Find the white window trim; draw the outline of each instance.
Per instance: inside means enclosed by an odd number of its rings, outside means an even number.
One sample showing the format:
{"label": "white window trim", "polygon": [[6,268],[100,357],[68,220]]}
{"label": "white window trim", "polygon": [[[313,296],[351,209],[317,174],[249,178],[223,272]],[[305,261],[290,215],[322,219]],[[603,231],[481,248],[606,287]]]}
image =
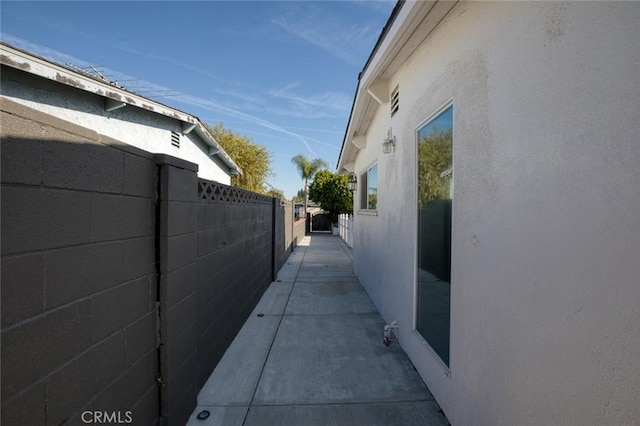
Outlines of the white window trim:
{"label": "white window trim", "polygon": [[[378,166],[378,161],[376,160],[363,170],[365,171],[359,174],[361,180],[360,185],[358,189],[359,193],[358,201],[360,208],[355,212],[360,215],[377,216],[377,208],[375,209],[362,208],[362,196],[366,197],[368,207],[368,177],[367,180],[367,188],[363,189],[362,175],[368,175],[371,169]],[[376,189],[378,189],[378,182],[376,182]],[[376,181],[377,179],[377,175],[376,173]]]}
{"label": "white window trim", "polygon": [[[418,232],[413,232],[414,259],[413,290],[414,295],[413,304],[413,316],[412,333],[426,349],[437,365],[441,367],[442,372],[447,379],[451,380],[452,367],[451,364],[451,346],[450,347],[450,363],[448,367],[445,363],[417,329],[417,322],[418,308],[417,304],[418,294],[418,274],[417,270],[418,260]],[[414,182],[415,186],[414,191],[417,203],[418,183],[418,131],[427,124],[436,118],[448,108],[455,105],[455,98],[451,97],[425,119],[414,128],[415,140],[414,146],[415,150],[414,155],[415,160],[414,169]],[[450,307],[450,346],[451,344],[452,326],[452,311]],[[455,206],[452,206],[452,239],[453,237],[453,215]],[[455,114],[453,123],[454,135],[455,141]],[[452,257],[452,269],[453,267],[453,255]],[[417,225],[417,216],[415,224]],[[452,171],[455,165],[452,167]]]}

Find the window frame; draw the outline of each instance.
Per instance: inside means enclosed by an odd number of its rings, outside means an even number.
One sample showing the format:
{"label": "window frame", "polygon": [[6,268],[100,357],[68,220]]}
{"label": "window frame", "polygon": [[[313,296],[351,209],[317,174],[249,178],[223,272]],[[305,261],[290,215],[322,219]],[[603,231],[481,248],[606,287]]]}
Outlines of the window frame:
{"label": "window frame", "polygon": [[[441,366],[444,374],[447,378],[451,378],[451,352],[446,363],[441,356],[431,345],[418,329],[418,317],[419,313],[418,308],[419,288],[419,246],[420,242],[418,229],[420,217],[417,214],[415,223],[416,229],[414,236],[414,279],[413,328],[412,332],[423,344],[432,355],[437,364]],[[420,141],[419,136],[419,131],[435,120],[449,108],[453,108],[452,127],[452,145],[455,141],[455,109],[454,99],[450,98],[425,119],[418,124],[414,129],[415,143],[414,163],[415,201],[417,207],[419,184],[419,161],[418,154]],[[454,228],[453,219],[455,207],[453,197],[453,176],[452,180],[450,193],[452,202],[451,211],[451,238],[453,241],[453,234]],[[449,296],[449,352],[451,349],[452,323],[451,294]],[[455,159],[452,155],[452,165],[449,174],[454,175]],[[450,273],[453,269],[453,257],[451,253]],[[450,281],[450,285],[454,284]]]}
{"label": "window frame", "polygon": [[378,190],[378,162],[376,161],[372,163],[372,164],[365,168],[363,173],[359,174],[359,209],[357,213],[373,215],[377,215],[377,197],[375,206],[371,209],[369,189],[371,189],[370,184],[370,176],[371,170],[375,168],[375,183],[376,197]]}

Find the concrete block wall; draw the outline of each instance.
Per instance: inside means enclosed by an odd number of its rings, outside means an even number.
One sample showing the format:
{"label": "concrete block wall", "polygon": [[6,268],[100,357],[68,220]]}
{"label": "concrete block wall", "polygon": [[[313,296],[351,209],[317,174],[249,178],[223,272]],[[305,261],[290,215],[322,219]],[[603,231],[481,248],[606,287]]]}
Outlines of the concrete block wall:
{"label": "concrete block wall", "polygon": [[193,409],[193,403],[197,395],[197,343],[195,332],[197,324],[197,280],[196,268],[198,245],[197,222],[197,165],[168,156],[158,156],[158,165],[160,178],[158,208],[159,221],[158,228],[160,300],[160,338],[161,412],[164,424],[184,424],[185,420],[182,413]]}
{"label": "concrete block wall", "polygon": [[155,163],[153,155],[124,145],[96,133],[2,98],[1,136],[2,162],[2,300],[1,329],[2,347],[2,424],[19,425],[82,424],[82,411],[128,411],[137,424],[154,424],[158,419],[158,394],[155,379],[157,370],[156,291],[154,256],[155,198]]}
{"label": "concrete block wall", "polygon": [[292,250],[293,210],[293,204],[289,202],[281,202],[274,205],[275,212],[274,265],[274,273],[278,271],[285,262]]}
{"label": "concrete block wall", "polygon": [[273,198],[249,192],[212,182],[200,181],[198,212],[198,257],[197,261],[198,303],[198,389],[204,384],[222,356],[272,280],[273,209],[275,204]]}
{"label": "concrete block wall", "polygon": [[[281,202],[282,207],[284,211],[284,250],[282,263],[280,263],[280,267],[285,262],[293,248],[293,234],[294,212],[294,202]],[[276,271],[280,269],[277,267]]]}
{"label": "concrete block wall", "polygon": [[2,97],[2,424],[20,425],[83,424],[88,412],[129,414],[134,424],[184,424],[196,404],[197,394],[295,245],[304,235],[304,219],[293,224],[293,210],[276,199],[197,178],[197,165],[170,156],[145,152]]}
{"label": "concrete block wall", "polygon": [[168,424],[184,424],[195,407],[197,394],[272,280],[274,228],[284,228],[284,224],[275,225],[273,220],[285,220],[277,215],[275,199],[217,183],[198,179],[195,165],[170,157],[164,157],[158,162],[160,169],[159,227],[160,303],[161,333],[160,362],[162,381],[162,418]]}
{"label": "concrete block wall", "polygon": [[274,251],[275,255],[275,263],[274,272],[277,272],[285,263],[289,255],[300,243],[306,234],[306,220],[303,218],[296,221],[294,211],[295,204],[291,202],[281,202],[276,211]]}
{"label": "concrete block wall", "polygon": [[293,218],[292,207],[288,215],[277,199],[197,178],[197,169],[188,163],[167,157],[160,164],[160,290],[161,342],[162,402],[162,415],[168,424],[184,424],[195,407],[198,393],[273,279],[275,273],[284,262],[291,250],[291,240],[287,240],[285,229],[292,228],[292,222],[285,223],[287,217]]}
{"label": "concrete block wall", "polygon": [[291,242],[292,250],[299,244],[306,235],[307,227],[307,223],[306,219],[302,218],[292,223],[292,238]]}

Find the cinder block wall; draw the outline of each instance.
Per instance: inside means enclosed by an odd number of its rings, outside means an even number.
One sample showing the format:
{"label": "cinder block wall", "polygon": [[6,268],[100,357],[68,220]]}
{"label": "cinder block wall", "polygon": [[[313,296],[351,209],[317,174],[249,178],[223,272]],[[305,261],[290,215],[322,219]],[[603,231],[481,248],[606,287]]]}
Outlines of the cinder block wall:
{"label": "cinder block wall", "polygon": [[304,220],[292,225],[293,211],[272,198],[197,178],[197,165],[170,156],[151,154],[2,98],[2,425],[82,424],[82,412],[90,411],[130,413],[133,424],[184,424],[195,407],[198,393],[290,252],[293,235],[304,236]]}
{"label": "cinder block wall", "polygon": [[197,279],[196,266],[198,245],[197,226],[197,165],[168,156],[160,156],[158,161],[160,178],[158,208],[159,219],[158,230],[160,289],[160,325],[161,343],[160,347],[161,395],[161,411],[164,424],[185,424],[184,413],[193,409],[198,389],[196,381],[197,351]]}
{"label": "cinder block wall", "polygon": [[286,260],[291,248],[285,245],[285,213],[278,200],[211,181],[199,180],[192,165],[167,157],[166,162],[161,163],[160,220],[161,321],[162,325],[161,366],[163,382],[162,413],[168,424],[184,424],[196,405],[197,392],[204,384],[272,280],[274,269]]}
{"label": "cinder block wall", "polygon": [[284,211],[284,250],[281,262],[276,270],[279,270],[284,263],[288,257],[290,253],[294,248],[293,243],[293,233],[294,211],[294,203],[284,201],[286,202],[281,202],[282,207]]}
{"label": "cinder block wall", "polygon": [[152,155],[126,146],[82,128],[2,99],[1,136],[2,142],[2,398],[2,424],[21,425],[81,423],[80,415],[84,410],[131,411],[136,424],[152,424],[157,421],[158,394],[155,379],[157,370],[156,293],[154,250],[155,163]]}
{"label": "cinder block wall", "polygon": [[287,260],[289,256],[305,235],[305,222],[304,218],[294,222],[294,203],[287,201],[281,202],[274,207],[275,215],[274,262],[274,277]]}
{"label": "cinder block wall", "polygon": [[[274,207],[273,205],[274,212],[273,257],[273,261],[274,265],[273,269],[274,273],[278,271],[291,252],[291,246],[287,247],[286,230],[287,226],[285,222],[285,206],[279,201],[281,200],[274,199]],[[275,279],[275,274],[272,278]]]}
{"label": "cinder block wall", "polygon": [[292,251],[302,240],[306,234],[307,223],[306,219],[302,218],[292,223],[292,238],[291,243]]}
{"label": "cinder block wall", "polygon": [[199,353],[198,372],[198,389],[203,385],[272,280],[272,266],[273,198],[212,182],[200,181],[198,212],[198,349]]}

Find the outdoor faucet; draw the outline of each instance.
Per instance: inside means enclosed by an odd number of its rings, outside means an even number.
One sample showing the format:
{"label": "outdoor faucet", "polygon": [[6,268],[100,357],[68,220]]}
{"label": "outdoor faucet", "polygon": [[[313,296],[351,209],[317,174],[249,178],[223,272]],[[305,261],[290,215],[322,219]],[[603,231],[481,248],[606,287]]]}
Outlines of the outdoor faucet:
{"label": "outdoor faucet", "polygon": [[392,324],[386,324],[384,327],[384,332],[383,343],[387,346],[389,346],[391,342],[391,333],[392,329],[396,329],[399,328],[398,321],[396,320],[392,322],[390,323]]}

